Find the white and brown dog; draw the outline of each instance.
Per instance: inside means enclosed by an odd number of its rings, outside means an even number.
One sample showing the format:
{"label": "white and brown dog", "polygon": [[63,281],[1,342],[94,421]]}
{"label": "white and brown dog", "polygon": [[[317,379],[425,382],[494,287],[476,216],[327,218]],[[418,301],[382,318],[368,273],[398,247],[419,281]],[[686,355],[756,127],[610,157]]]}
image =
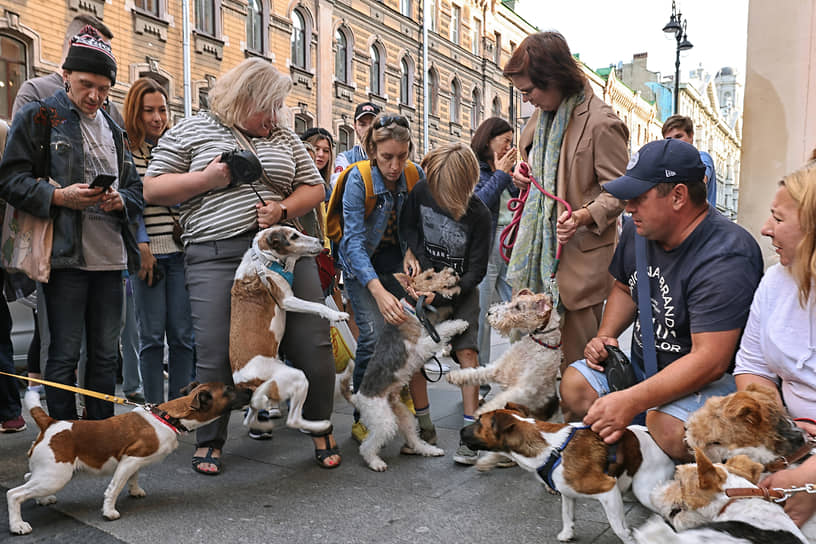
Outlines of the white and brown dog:
{"label": "white and brown dog", "polygon": [[312,313],[330,321],[345,321],[349,317],[347,313],[334,310],[321,303],[303,300],[294,296],[292,286],[295,264],[300,257],[316,257],[324,248],[318,239],[305,235],[290,227],[275,225],[257,233],[250,248],[246,252],[236,272],[231,294],[230,335],[229,352],[234,384],[255,390],[243,424],[268,431],[275,426],[274,421],[258,421],[258,411],[276,408],[284,400],[288,399],[290,404],[286,422],[287,426],[316,433],[325,432],[331,425],[330,420],[310,421],[303,418],[302,411],[309,387],[307,378],[301,370],[287,366],[278,357],[278,350],[286,327],[286,312]]}
{"label": "white and brown dog", "polygon": [[[443,456],[445,451],[420,439],[414,416],[400,400],[400,392],[420,368],[455,336],[467,329],[468,323],[463,320],[449,320],[436,324],[435,328],[440,338],[435,342],[414,314],[413,309],[403,301],[408,319],[398,326],[386,323],[377,343],[358,391],[352,397],[352,403],[360,412],[361,421],[368,429],[368,435],[360,446],[360,454],[371,469],[380,472],[387,470],[387,463],[378,455],[381,448],[399,431],[414,453],[425,456]],[[403,285],[411,284],[417,292],[434,292],[449,298],[459,292],[458,278],[452,269],[448,268],[438,273],[429,270],[412,279],[404,275],[396,275]],[[441,312],[434,315],[434,320],[441,319]]]}
{"label": "white and brown dog", "polygon": [[116,499],[127,482],[130,496],[145,497],[145,491],[138,485],[138,475],[141,468],[161,461],[178,447],[178,434],[201,427],[234,409],[241,409],[250,399],[250,390],[217,383],[193,384],[183,391],[187,395],[159,405],[151,410],[140,407],[128,412],[99,421],[59,421],[48,416],[41,406],[38,392],[27,391],[24,403],[41,431],[28,453],[30,470],[26,483],[7,492],[10,531],[14,534],[28,534],[33,528],[21,518],[21,503],[30,498],[36,498],[39,504],[50,504],[56,501],[54,494],[68,483],[76,470],[85,470],[95,473],[114,473],[104,495],[102,514],[108,520],[118,519],[121,515],[116,509]]}
{"label": "white and brown dog", "polygon": [[579,498],[593,498],[600,502],[613,531],[624,543],[631,544],[634,540],[625,519],[622,493],[631,488],[638,500],[648,508],[657,511],[651,503],[650,493],[657,485],[670,479],[674,469],[674,463],[656,444],[644,426],[630,426],[615,446],[606,445],[597,434],[587,427],[565,424],[552,423],[536,420],[525,407],[509,403],[506,408],[481,414],[475,423],[462,429],[460,433],[462,441],[474,450],[498,451],[510,456],[519,466],[532,473],[551,490],[560,492],[562,503],[562,529],[556,537],[561,542],[574,539],[574,514],[575,500]]}
{"label": "white and brown dog", "polygon": [[654,519],[635,531],[636,541],[642,544],[703,543],[735,543],[803,544],[809,542],[776,501],[773,490],[762,491],[755,485],[764,466],[743,455],[732,456],[725,464],[713,464],[700,449],[695,449],[696,464],[681,465],[676,468],[675,479],[656,488],[651,497],[665,519],[673,525],[674,530],[659,519]]}

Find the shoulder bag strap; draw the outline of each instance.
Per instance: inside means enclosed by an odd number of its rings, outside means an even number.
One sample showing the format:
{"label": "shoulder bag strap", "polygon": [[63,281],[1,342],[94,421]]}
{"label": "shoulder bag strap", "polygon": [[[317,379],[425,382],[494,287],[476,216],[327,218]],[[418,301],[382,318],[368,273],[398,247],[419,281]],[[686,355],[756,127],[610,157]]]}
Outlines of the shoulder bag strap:
{"label": "shoulder bag strap", "polygon": [[650,281],[648,275],[648,260],[646,239],[634,232],[637,276],[638,311],[643,349],[643,356],[646,379],[657,373],[657,359],[652,314],[650,291]]}

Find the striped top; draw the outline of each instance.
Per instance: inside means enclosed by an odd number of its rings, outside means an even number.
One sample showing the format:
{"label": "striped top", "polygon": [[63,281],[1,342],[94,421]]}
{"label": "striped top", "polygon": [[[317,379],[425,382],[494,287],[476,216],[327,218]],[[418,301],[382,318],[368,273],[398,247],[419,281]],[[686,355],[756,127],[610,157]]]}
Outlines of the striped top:
{"label": "striped top", "polygon": [[[241,148],[231,130],[225,126],[210,112],[203,111],[192,117],[185,118],[163,135],[153,152],[146,174],[152,177],[167,173],[179,173],[203,171],[212,160],[223,152]],[[182,237],[184,244],[220,240],[237,236],[258,229],[255,204],[260,201],[249,184],[242,184],[235,187],[207,191],[180,204],[180,221],[184,232]],[[299,137],[287,128],[276,126],[268,138],[251,138],[259,158],[271,183],[259,180],[253,184],[265,201],[284,199],[301,185],[321,185],[323,180]]]}
{"label": "striped top", "polygon": [[[173,221],[178,218],[178,209],[164,206],[145,204],[143,216],[147,233],[149,237],[149,245],[151,253],[155,255],[164,255],[179,252],[184,249],[173,239]],[[153,146],[145,141],[140,149],[132,151],[133,162],[139,175],[143,178],[150,162]]]}

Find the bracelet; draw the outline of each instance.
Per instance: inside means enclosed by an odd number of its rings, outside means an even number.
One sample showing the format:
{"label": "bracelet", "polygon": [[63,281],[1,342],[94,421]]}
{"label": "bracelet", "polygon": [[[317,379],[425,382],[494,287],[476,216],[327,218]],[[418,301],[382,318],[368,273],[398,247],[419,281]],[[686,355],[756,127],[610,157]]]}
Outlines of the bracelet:
{"label": "bracelet", "polygon": [[794,418],[794,421],[797,422],[806,422],[812,424],[816,426],[816,421],[810,418]]}

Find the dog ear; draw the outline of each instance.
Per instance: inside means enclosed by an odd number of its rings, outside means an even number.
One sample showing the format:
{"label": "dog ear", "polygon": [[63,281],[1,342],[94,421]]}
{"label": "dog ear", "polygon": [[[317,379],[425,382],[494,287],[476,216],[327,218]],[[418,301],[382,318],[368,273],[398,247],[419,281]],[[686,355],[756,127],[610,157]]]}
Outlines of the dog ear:
{"label": "dog ear", "polygon": [[275,229],[268,234],[266,238],[270,249],[277,252],[281,252],[290,245],[287,234],[284,229]]}
{"label": "dog ear", "polygon": [[534,295],[534,294],[530,289],[526,288],[521,288],[516,294],[516,296],[527,295]]}
{"label": "dog ear", "polygon": [[514,427],[518,420],[509,412],[499,410],[494,413],[494,417],[492,419],[492,427],[495,436],[505,436]]}
{"label": "dog ear", "polygon": [[189,384],[181,389],[180,389],[179,393],[180,393],[182,397],[187,395],[200,385],[198,381],[194,381]]}
{"label": "dog ear", "polygon": [[724,479],[713,464],[699,448],[695,448],[695,458],[697,465],[698,481],[700,489],[719,489],[720,485]]}
{"label": "dog ear", "polygon": [[524,417],[531,417],[531,412],[528,407],[524,405],[516,403],[511,402],[507,402],[504,409],[514,411],[521,413]]}
{"label": "dog ear", "polygon": [[196,394],[190,406],[196,411],[208,411],[213,401],[212,393],[209,390],[205,389]]}
{"label": "dog ear", "polygon": [[726,466],[730,472],[743,477],[752,483],[757,485],[763,470],[763,465],[752,460],[746,455],[741,454],[727,460]]}
{"label": "dog ear", "polygon": [[551,300],[549,296],[545,295],[536,300],[536,309],[538,314],[542,317],[542,321],[546,319],[548,321],[551,313],[553,309]]}
{"label": "dog ear", "polygon": [[737,419],[742,420],[753,427],[758,426],[762,420],[762,413],[760,404],[748,395],[743,395],[737,394],[728,400],[723,410],[723,414],[730,419]]}

